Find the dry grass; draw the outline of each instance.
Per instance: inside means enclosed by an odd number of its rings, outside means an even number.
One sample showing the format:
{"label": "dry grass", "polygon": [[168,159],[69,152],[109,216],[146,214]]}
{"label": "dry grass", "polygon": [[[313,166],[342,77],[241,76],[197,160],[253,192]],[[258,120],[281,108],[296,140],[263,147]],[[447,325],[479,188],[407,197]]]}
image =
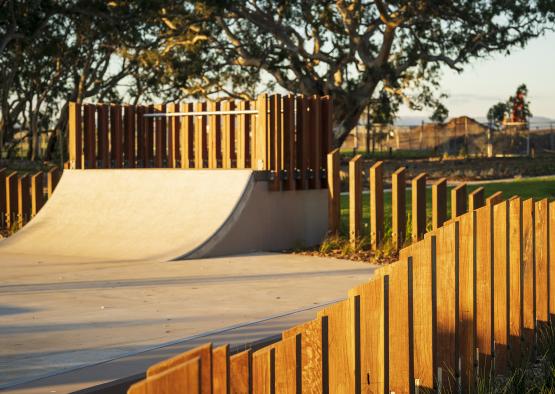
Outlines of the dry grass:
{"label": "dry grass", "polygon": [[375,251],[370,250],[369,237],[362,237],[353,243],[346,237],[341,235],[329,234],[318,247],[294,251],[299,254],[327,257],[357,261],[363,261],[378,264],[387,264],[395,261],[398,257],[398,253],[395,249],[391,240],[388,237],[379,250]]}

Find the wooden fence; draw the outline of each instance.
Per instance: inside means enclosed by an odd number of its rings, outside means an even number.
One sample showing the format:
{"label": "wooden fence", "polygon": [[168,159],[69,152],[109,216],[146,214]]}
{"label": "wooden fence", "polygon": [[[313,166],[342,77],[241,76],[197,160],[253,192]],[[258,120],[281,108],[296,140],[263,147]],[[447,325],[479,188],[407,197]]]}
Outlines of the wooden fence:
{"label": "wooden fence", "polygon": [[58,168],[53,168],[47,172],[37,172],[31,175],[22,175],[15,172],[10,172],[5,169],[0,169],[0,230],[6,230],[10,233],[21,227],[34,217],[51,196],[61,176],[61,172]]}
{"label": "wooden fence", "polygon": [[479,374],[502,373],[519,365],[541,351],[540,333],[555,317],[555,280],[551,280],[555,266],[555,202],[526,200],[516,197],[503,201],[497,195],[476,209],[448,221],[442,226],[427,233],[421,240],[401,250],[399,261],[384,267],[368,282],[350,290],[348,299],[323,309],[315,319],[283,332],[281,340],[254,352],[248,350],[231,356],[226,346],[213,349],[209,344],[150,367],[146,379],[133,385],[128,392],[134,394],[151,392],[194,393],[412,393],[433,390],[440,392],[473,391]]}
{"label": "wooden fence", "polygon": [[255,101],[222,100],[218,101],[157,105],[69,104],[69,168],[132,168],[136,167],[175,168],[249,168],[270,172],[275,187],[288,190],[326,187],[326,156],[332,145],[332,102],[328,96],[262,95]]}
{"label": "wooden fence", "polygon": [[[391,179],[391,217],[385,218],[383,162],[377,161],[369,170],[369,206],[370,210],[369,225],[370,248],[375,251],[382,247],[385,241],[385,224],[388,219],[391,224],[391,239],[394,249],[398,250],[407,245],[424,237],[428,230],[440,228],[447,220],[447,210],[448,206],[447,191],[447,180],[443,178],[433,183],[432,189],[431,214],[428,218],[426,195],[426,185],[427,177],[425,173],[421,173],[411,180],[411,240],[408,239],[408,215],[406,201],[406,169],[402,167],[393,172]],[[348,181],[349,185],[349,236],[351,243],[356,244],[362,236],[363,221],[362,156],[357,154],[349,163]],[[340,232],[341,204],[340,183],[339,179],[340,163],[340,153],[338,148],[328,154],[328,166],[329,200],[328,216],[329,232],[333,234]],[[451,190],[451,209],[453,219],[464,214],[469,206],[478,207],[480,202],[484,203],[484,188],[478,188],[469,195],[467,191],[466,184],[462,183]]]}

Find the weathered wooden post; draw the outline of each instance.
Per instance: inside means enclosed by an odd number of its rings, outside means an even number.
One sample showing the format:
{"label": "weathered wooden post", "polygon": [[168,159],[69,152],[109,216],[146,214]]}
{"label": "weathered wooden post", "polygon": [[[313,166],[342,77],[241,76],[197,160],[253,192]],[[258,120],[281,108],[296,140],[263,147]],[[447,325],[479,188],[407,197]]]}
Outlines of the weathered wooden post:
{"label": "weathered wooden post", "polygon": [[432,186],[432,229],[435,230],[443,225],[447,218],[447,178],[443,178],[435,182]]}
{"label": "weathered wooden post", "polygon": [[467,199],[467,193],[466,184],[462,183],[451,190],[451,218],[455,219],[463,214],[467,211],[467,205],[466,207]]}
{"label": "weathered wooden post", "polygon": [[421,239],[426,232],[426,173],[421,173],[412,180],[412,237],[413,241],[417,241]]}
{"label": "weathered wooden post", "polygon": [[328,226],[330,234],[338,234],[340,229],[340,203],[341,199],[340,190],[340,178],[339,174],[340,164],[340,153],[338,148],[327,155],[328,173],[327,172],[328,186]]}
{"label": "weathered wooden post", "polygon": [[[195,115],[195,146],[194,150],[195,156],[195,168],[199,169],[204,168],[208,161],[207,137],[206,135],[207,121],[206,116],[202,115]],[[206,102],[196,102],[195,112],[200,112],[198,113],[206,112]]]}
{"label": "weathered wooden post", "polygon": [[352,245],[355,246],[361,235],[362,207],[362,183],[361,179],[362,175],[362,155],[356,155],[349,163],[349,238]]}
{"label": "weathered wooden post", "polygon": [[406,171],[405,167],[401,167],[392,174],[392,236],[395,247],[398,250],[403,247],[406,235],[406,190],[405,177]]}
{"label": "weathered wooden post", "polygon": [[252,168],[256,170],[269,170],[268,133],[268,98],[267,94],[263,94],[257,97],[256,108],[258,112],[256,120],[256,129],[254,135],[254,140],[253,159]]}
{"label": "weathered wooden post", "polygon": [[497,191],[485,200],[486,205],[490,205],[493,206],[503,201],[502,193],[501,191]]}
{"label": "weathered wooden post", "polygon": [[58,182],[59,182],[60,176],[60,172],[58,168],[55,167],[50,169],[47,173],[47,195],[48,199],[50,199]]}
{"label": "weathered wooden post", "polygon": [[43,172],[38,172],[31,177],[31,217],[34,217],[42,207],[44,204],[43,176]]}
{"label": "weathered wooden post", "polygon": [[69,105],[68,137],[68,148],[70,168],[82,169],[82,122],[81,105],[74,102],[70,102]]}
{"label": "weathered wooden post", "polygon": [[[195,116],[185,116],[181,118],[179,131],[180,135],[179,140],[180,140],[181,168],[195,168],[195,153],[194,149],[195,145]],[[193,103],[182,103],[180,106],[180,111],[185,113],[194,111]]]}
{"label": "weathered wooden post", "polygon": [[469,195],[469,211],[473,211],[485,205],[484,191],[484,187],[479,187],[471,192]]}
{"label": "weathered wooden post", "polygon": [[283,98],[283,118],[282,122],[283,128],[283,132],[284,166],[287,177],[284,183],[284,190],[294,190],[296,186],[295,174],[297,160],[297,156],[295,138],[295,99],[294,95],[290,94]]}
{"label": "weathered wooden post", "polygon": [[509,203],[509,246],[509,308],[509,341],[510,361],[513,366],[520,366],[522,351],[522,345],[523,301],[522,297],[523,293],[523,277],[522,262],[523,258],[522,241],[522,202],[520,198],[512,198]]}
{"label": "weathered wooden post", "polygon": [[372,250],[377,250],[382,245],[384,233],[384,223],[383,178],[383,161],[379,161],[370,168],[370,244]]}
{"label": "weathered wooden post", "polygon": [[30,219],[31,213],[30,188],[29,175],[24,175],[18,179],[18,192],[17,190],[18,198],[18,220],[19,226],[22,226]]}
{"label": "weathered wooden post", "polygon": [[9,174],[5,179],[6,205],[6,227],[9,228],[12,226],[17,217],[18,209],[18,177],[16,172]]}

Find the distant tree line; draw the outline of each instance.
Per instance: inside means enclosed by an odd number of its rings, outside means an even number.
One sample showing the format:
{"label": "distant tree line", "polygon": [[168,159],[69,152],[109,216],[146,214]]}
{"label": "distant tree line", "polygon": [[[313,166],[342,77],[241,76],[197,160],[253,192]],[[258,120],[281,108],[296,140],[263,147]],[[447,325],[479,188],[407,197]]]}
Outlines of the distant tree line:
{"label": "distant tree line", "polygon": [[[411,108],[438,107],[441,97],[439,83],[442,65],[460,72],[471,60],[497,52],[507,52],[552,28],[555,14],[555,0],[490,0],[486,1],[446,0],[399,1],[327,0],[224,0],[220,1],[160,0],[141,1],[123,0],[0,0],[0,146],[2,157],[12,157],[21,141],[16,130],[22,130],[29,145],[28,159],[52,159],[57,151],[56,146],[65,135],[68,102],[85,100],[135,103],[153,100],[170,101],[192,96],[203,97],[227,96],[245,98],[279,87],[294,93],[331,95],[334,101],[334,137],[338,146],[357,123],[362,112],[368,109],[376,122],[391,121],[400,103],[407,103]],[[39,136],[47,130],[51,130],[45,157],[39,157]],[[446,114],[439,106],[438,121]]]}

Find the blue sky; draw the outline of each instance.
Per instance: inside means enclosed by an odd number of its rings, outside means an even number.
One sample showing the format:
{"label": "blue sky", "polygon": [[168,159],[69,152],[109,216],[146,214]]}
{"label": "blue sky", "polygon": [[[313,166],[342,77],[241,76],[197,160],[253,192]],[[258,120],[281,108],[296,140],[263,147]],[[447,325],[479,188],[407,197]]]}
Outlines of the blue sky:
{"label": "blue sky", "polygon": [[[503,101],[513,94],[520,83],[525,83],[529,91],[530,108],[534,116],[542,116],[555,119],[555,33],[551,33],[531,41],[522,49],[514,49],[510,55],[495,55],[485,59],[475,61],[460,74],[445,68],[442,80],[442,90],[450,96],[445,102],[450,112],[450,116],[468,115],[475,117],[484,117],[489,107],[499,101]],[[406,108],[401,108],[399,116],[428,116],[430,111],[413,112]]]}

